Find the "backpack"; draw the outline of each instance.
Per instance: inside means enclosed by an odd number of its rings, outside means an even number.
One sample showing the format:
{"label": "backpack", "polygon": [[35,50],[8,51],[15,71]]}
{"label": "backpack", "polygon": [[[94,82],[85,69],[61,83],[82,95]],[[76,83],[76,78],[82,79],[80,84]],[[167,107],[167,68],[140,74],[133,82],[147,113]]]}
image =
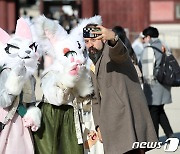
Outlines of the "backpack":
{"label": "backpack", "polygon": [[174,56],[172,54],[168,55],[167,55],[164,53],[159,49],[153,46],[148,46],[153,48],[154,48],[154,49],[162,54],[162,58],[159,66],[155,66],[154,71],[154,75],[157,80],[163,85],[172,86],[170,87],[175,87],[180,86],[180,67]]}

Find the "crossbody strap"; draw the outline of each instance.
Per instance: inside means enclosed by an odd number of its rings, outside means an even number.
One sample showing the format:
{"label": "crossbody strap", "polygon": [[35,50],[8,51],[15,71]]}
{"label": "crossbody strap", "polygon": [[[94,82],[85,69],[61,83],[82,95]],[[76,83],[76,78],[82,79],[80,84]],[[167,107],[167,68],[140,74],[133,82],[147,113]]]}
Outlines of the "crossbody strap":
{"label": "crossbody strap", "polygon": [[[15,114],[19,104],[19,96],[16,96],[15,99],[12,104],[8,113],[4,119],[3,124],[7,124],[10,119],[11,121],[14,116],[14,114]],[[3,70],[7,69],[7,68],[3,66],[1,70],[0,69],[0,74]]]}
{"label": "crossbody strap", "polygon": [[[146,47],[150,47],[154,49],[163,55],[165,55],[165,53],[164,53],[158,48],[154,46],[148,45],[150,46],[146,46]],[[155,62],[155,67],[154,65],[155,68],[158,67],[156,61]],[[155,50],[154,52],[155,57],[156,59]]]}
{"label": "crossbody strap", "polygon": [[160,49],[154,46],[145,46],[148,47],[152,47],[150,48],[157,49],[155,50],[162,54],[164,54]]}
{"label": "crossbody strap", "polygon": [[17,95],[8,113],[4,119],[3,123],[6,124],[7,124],[9,120],[12,120],[15,114],[19,104],[19,98]]}
{"label": "crossbody strap", "polygon": [[[8,113],[5,117],[3,122],[0,122],[0,132],[4,129],[5,125],[10,121],[8,120],[12,120],[15,114],[19,104],[19,96],[16,96],[15,99],[12,104]],[[0,71],[0,73],[4,70],[8,68],[2,67]]]}
{"label": "crossbody strap", "polygon": [[0,132],[4,129],[5,125],[11,120],[12,120],[15,114],[19,104],[19,96],[16,96],[15,100],[14,100],[12,105],[8,113],[5,117],[3,122],[0,122]]}

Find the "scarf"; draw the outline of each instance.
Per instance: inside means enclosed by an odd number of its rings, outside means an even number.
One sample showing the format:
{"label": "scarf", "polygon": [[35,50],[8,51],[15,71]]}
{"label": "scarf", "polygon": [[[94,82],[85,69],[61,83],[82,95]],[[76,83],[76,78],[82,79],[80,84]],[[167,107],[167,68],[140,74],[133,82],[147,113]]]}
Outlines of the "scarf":
{"label": "scarf", "polygon": [[141,60],[142,64],[142,69],[144,82],[147,83],[151,83],[154,78],[153,72],[155,63],[155,57],[154,53],[153,48],[149,47],[146,46],[142,54]]}

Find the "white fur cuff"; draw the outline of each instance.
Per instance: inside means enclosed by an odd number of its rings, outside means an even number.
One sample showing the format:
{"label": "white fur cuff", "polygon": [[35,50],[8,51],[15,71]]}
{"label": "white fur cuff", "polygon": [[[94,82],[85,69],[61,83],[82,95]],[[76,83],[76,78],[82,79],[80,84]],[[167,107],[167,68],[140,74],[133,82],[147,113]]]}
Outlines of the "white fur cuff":
{"label": "white fur cuff", "polygon": [[41,111],[38,107],[32,106],[33,107],[29,107],[26,114],[25,114],[24,118],[31,119],[32,119],[34,124],[39,128],[41,124],[41,118],[42,116]]}

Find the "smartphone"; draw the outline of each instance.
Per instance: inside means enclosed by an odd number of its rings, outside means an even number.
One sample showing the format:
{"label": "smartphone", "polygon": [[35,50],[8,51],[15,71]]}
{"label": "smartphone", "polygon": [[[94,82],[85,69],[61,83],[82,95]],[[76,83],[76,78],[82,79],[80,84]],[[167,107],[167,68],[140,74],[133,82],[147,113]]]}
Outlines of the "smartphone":
{"label": "smartphone", "polygon": [[100,35],[102,34],[94,34],[90,32],[93,32],[100,31],[100,28],[93,28],[87,27],[89,28],[85,27],[83,29],[83,37],[86,38],[95,38]]}

